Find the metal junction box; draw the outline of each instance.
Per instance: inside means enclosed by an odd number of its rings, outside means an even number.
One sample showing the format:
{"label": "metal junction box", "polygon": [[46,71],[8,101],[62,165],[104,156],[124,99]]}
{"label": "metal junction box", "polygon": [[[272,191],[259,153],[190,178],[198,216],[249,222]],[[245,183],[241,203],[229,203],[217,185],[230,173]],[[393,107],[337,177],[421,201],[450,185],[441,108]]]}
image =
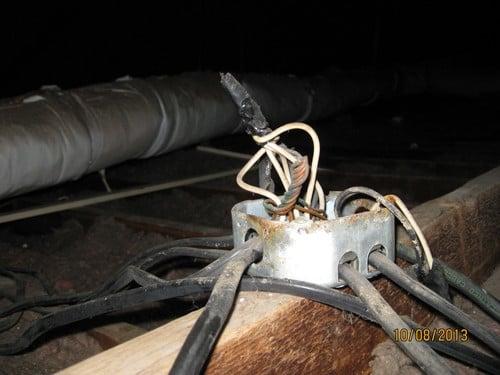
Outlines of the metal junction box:
{"label": "metal junction box", "polygon": [[252,235],[258,234],[263,242],[263,259],[249,268],[249,274],[253,276],[293,279],[331,287],[340,287],[346,285],[338,276],[338,265],[348,262],[361,273],[369,278],[379,274],[368,265],[368,256],[373,251],[380,250],[393,261],[395,257],[395,225],[393,215],[385,208],[353,214],[334,219],[333,208],[337,192],[331,192],[326,199],[326,214],[329,220],[320,220],[314,221],[301,217],[291,222],[271,220],[264,208],[262,199],[244,201],[237,204],[232,208],[232,222],[235,246],[239,246]]}

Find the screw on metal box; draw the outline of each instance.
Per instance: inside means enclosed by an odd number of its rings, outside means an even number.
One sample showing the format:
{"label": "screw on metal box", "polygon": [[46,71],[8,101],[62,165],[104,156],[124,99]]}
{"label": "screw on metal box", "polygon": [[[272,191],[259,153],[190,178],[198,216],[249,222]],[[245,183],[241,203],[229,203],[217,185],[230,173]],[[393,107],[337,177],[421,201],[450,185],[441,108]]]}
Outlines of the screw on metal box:
{"label": "screw on metal box", "polygon": [[395,227],[393,215],[385,208],[357,213],[334,219],[333,207],[336,193],[332,192],[327,196],[326,212],[328,219],[314,221],[301,217],[291,222],[272,220],[263,207],[263,200],[249,200],[238,203],[232,209],[232,221],[235,246],[239,246],[253,235],[258,234],[263,242],[263,259],[249,268],[249,275],[264,277],[284,278],[309,282],[331,287],[341,287],[346,284],[338,277],[338,265],[344,263],[349,263],[365,276],[369,278],[379,274],[368,265],[368,256],[373,251],[380,251],[393,261],[395,257]]}

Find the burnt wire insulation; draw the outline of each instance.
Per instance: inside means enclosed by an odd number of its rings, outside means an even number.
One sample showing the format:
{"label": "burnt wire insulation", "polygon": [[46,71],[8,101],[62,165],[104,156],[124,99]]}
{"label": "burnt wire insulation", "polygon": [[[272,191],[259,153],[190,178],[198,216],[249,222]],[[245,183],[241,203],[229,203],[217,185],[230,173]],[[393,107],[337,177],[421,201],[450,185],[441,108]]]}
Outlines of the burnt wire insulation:
{"label": "burnt wire insulation", "polygon": [[[308,125],[301,123],[292,123],[284,125],[273,131],[258,104],[251,96],[243,85],[230,73],[225,74],[221,73],[221,84],[231,96],[238,109],[241,121],[241,125],[261,148],[248,162],[239,173],[236,180],[240,187],[250,192],[262,195],[267,198],[265,205],[266,210],[273,218],[280,217],[291,221],[297,216],[302,215],[311,218],[311,211],[313,219],[322,218],[325,198],[320,184],[316,180],[319,157],[319,139],[315,131]],[[298,129],[304,131],[310,136],[313,142],[314,149],[311,167],[309,172],[309,161],[296,151],[288,149],[285,145],[276,143],[283,132]],[[259,187],[244,182],[243,178],[246,173],[259,161]],[[284,196],[280,197],[274,193],[274,183],[271,178],[271,166],[275,169],[285,189]],[[305,197],[306,206],[301,209],[295,208],[303,185],[310,175],[310,179]],[[318,198],[318,208],[312,204],[314,189]],[[277,158],[277,155],[281,158],[281,165]],[[265,154],[267,158],[262,158]]]}
{"label": "burnt wire insulation", "polygon": [[371,283],[362,275],[347,264],[341,264],[339,267],[339,275],[360,298],[365,303],[372,314],[388,336],[392,338],[405,353],[427,374],[433,374],[437,375],[448,374],[454,374],[454,371],[425,343],[414,340],[409,341],[395,340],[395,332],[398,330],[409,330],[409,326],[397,314],[383,298]]}
{"label": "burnt wire insulation", "polygon": [[250,95],[244,86],[230,73],[221,73],[220,76],[222,85],[231,96],[235,104],[237,105],[241,122],[240,127],[243,127],[248,134],[255,135],[264,135],[270,132],[271,130],[267,121],[259,105]]}

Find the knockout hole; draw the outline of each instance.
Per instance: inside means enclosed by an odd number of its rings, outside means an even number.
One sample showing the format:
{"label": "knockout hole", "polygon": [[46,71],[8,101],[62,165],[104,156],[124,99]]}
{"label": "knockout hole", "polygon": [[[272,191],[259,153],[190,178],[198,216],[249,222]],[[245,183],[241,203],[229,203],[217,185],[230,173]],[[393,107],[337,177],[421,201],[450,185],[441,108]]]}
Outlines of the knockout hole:
{"label": "knockout hole", "polygon": [[349,252],[345,254],[341,257],[340,264],[345,264],[354,269],[358,271],[359,271],[359,260],[357,256],[354,252]]}
{"label": "knockout hole", "polygon": [[258,234],[254,229],[250,228],[246,233],[245,236],[245,242],[249,240],[258,236]]}
{"label": "knockout hole", "polygon": [[385,256],[387,256],[387,252],[384,246],[383,246],[379,244],[377,245],[375,245],[369,253],[368,256],[368,272],[373,272],[377,271],[377,269],[371,265],[370,266],[369,259],[370,255],[375,252],[379,252],[383,254]]}

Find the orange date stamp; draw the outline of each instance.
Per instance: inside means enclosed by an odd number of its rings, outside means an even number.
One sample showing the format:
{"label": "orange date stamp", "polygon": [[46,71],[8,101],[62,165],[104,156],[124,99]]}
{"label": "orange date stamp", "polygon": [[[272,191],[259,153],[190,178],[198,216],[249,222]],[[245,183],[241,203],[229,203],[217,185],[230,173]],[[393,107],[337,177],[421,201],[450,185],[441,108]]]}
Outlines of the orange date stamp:
{"label": "orange date stamp", "polygon": [[468,331],[466,329],[444,328],[418,328],[414,329],[394,329],[394,341],[406,342],[414,340],[420,342],[467,342],[469,339]]}

